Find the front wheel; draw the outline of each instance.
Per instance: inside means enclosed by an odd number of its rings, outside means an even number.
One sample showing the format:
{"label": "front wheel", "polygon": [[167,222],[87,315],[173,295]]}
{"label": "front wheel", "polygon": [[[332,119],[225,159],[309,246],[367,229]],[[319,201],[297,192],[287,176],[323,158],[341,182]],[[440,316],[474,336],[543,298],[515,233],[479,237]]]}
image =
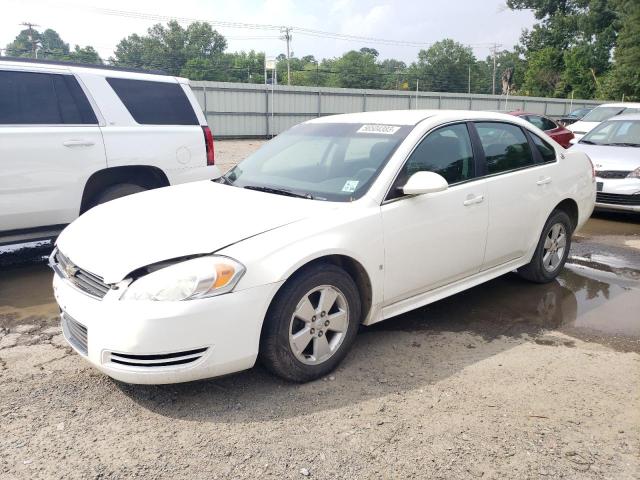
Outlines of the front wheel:
{"label": "front wheel", "polygon": [[270,307],[266,317],[261,341],[260,356],[263,364],[273,373],[287,380],[298,382],[305,382],[319,378],[329,373],[343,360],[355,339],[359,327],[361,307],[357,288],[352,278],[341,268],[327,264],[319,264],[303,270],[295,275],[283,286]]}
{"label": "front wheel", "polygon": [[556,278],[562,269],[568,256],[571,244],[572,224],[568,215],[563,211],[555,210],[550,216],[546,223],[532,259],[530,263],[518,269],[518,274],[525,279],[538,283],[546,283],[550,282]]}

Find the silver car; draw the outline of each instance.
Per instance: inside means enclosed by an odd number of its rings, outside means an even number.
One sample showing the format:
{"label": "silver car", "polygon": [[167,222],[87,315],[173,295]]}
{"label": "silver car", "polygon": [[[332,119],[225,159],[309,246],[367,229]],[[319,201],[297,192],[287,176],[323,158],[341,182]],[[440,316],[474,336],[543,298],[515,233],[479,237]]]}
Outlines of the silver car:
{"label": "silver car", "polygon": [[596,208],[606,210],[618,210],[636,212],[640,212],[640,114],[628,114],[615,117],[600,124],[584,136],[572,149],[583,151],[588,154],[594,164],[597,186]]}

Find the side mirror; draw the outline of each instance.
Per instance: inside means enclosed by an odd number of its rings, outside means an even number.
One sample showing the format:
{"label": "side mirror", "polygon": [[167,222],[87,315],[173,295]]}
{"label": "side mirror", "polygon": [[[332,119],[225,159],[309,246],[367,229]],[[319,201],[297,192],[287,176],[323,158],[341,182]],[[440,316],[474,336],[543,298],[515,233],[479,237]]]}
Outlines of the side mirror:
{"label": "side mirror", "polygon": [[413,174],[402,188],[403,193],[407,195],[416,195],[439,192],[446,190],[448,187],[448,183],[444,177],[434,172],[425,171],[421,171]]}

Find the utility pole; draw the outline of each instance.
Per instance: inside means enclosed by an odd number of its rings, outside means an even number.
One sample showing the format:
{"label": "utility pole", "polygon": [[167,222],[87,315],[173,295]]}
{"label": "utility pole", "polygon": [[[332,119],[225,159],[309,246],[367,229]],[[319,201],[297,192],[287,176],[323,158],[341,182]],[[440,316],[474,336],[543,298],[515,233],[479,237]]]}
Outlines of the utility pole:
{"label": "utility pole", "polygon": [[498,48],[502,46],[502,44],[494,43],[492,49],[491,48],[493,55],[493,69],[492,88],[492,92],[494,96],[496,93],[496,67],[497,69],[496,61],[496,57]]}
{"label": "utility pole", "polygon": [[39,25],[38,24],[34,24],[30,22],[23,22],[19,25],[28,27],[29,31],[29,39],[31,44],[32,54],[33,58],[37,58],[37,46],[35,41],[34,40],[33,27],[39,27]]}
{"label": "utility pole", "polygon": [[284,34],[281,38],[286,41],[287,71],[287,84],[289,85],[291,84],[290,69],[290,44],[292,36],[291,35],[291,27],[282,27],[280,31]]}

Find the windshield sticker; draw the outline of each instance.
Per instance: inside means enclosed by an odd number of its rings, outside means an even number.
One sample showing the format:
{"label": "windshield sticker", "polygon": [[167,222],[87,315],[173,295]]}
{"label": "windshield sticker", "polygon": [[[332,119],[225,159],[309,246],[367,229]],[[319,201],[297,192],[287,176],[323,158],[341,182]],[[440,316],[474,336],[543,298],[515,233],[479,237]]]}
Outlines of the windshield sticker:
{"label": "windshield sticker", "polygon": [[358,180],[347,180],[345,184],[342,189],[342,192],[353,193],[356,189],[359,182]]}
{"label": "windshield sticker", "polygon": [[397,126],[387,125],[378,125],[368,124],[362,126],[356,133],[367,133],[394,135],[401,127]]}

